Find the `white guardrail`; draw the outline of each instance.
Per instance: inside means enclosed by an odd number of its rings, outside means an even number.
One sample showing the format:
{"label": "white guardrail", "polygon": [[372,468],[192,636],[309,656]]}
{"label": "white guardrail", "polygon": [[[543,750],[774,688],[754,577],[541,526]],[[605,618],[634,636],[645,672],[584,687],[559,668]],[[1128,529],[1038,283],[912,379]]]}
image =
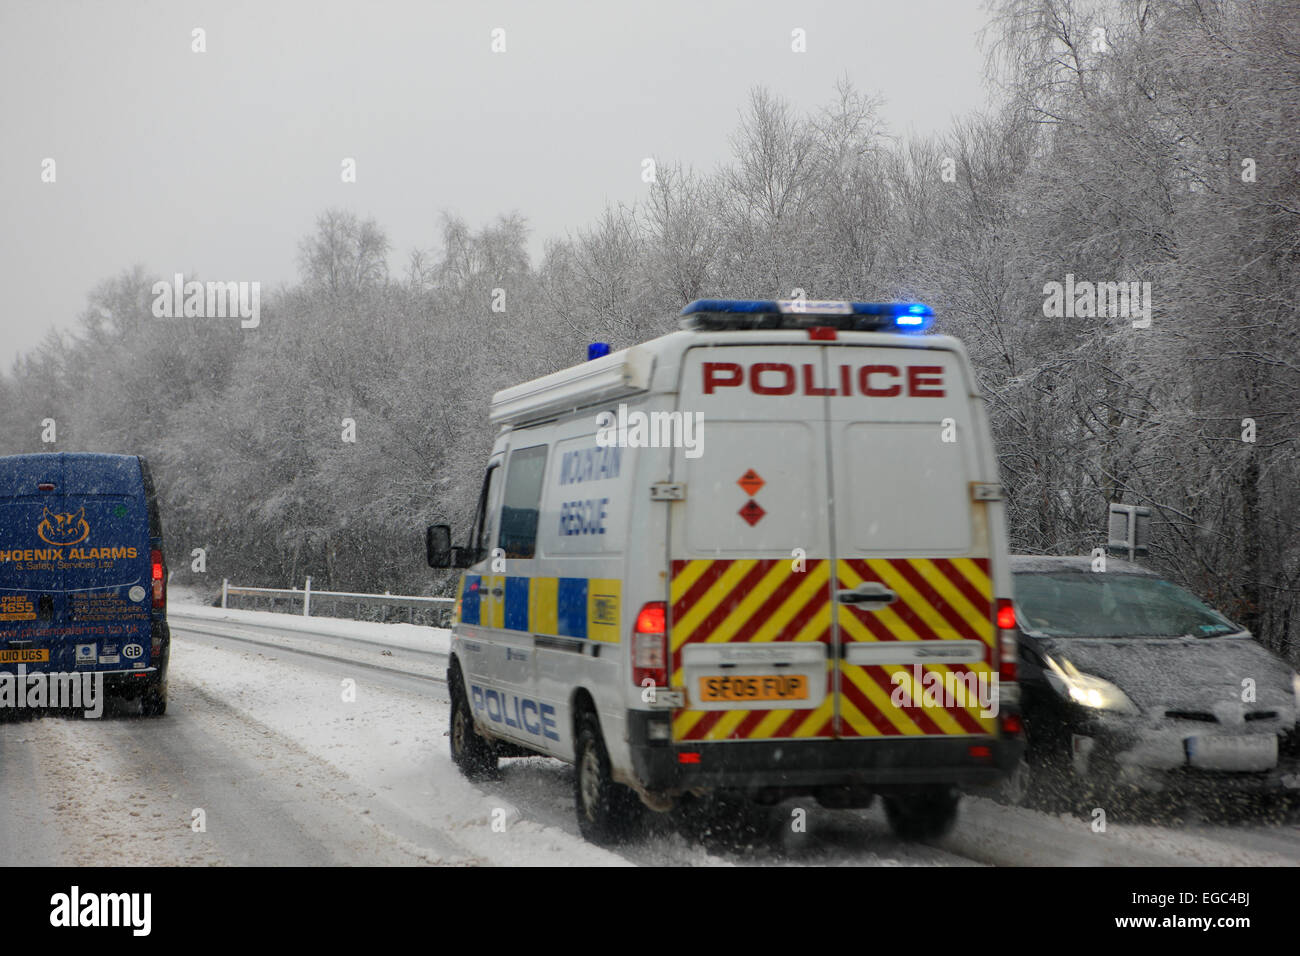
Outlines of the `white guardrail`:
{"label": "white guardrail", "polygon": [[385,594],[376,594],[311,590],[311,576],[307,576],[303,589],[292,588],[284,589],[231,585],[227,578],[222,581],[221,608],[230,607],[230,597],[243,597],[269,599],[273,611],[278,600],[286,599],[292,612],[295,602],[301,602],[302,616],[311,616],[313,601],[317,604],[333,604],[336,613],[322,616],[337,617],[338,605],[352,604],[356,611],[355,617],[360,620],[362,607],[376,607],[406,609],[408,622],[415,623],[416,611],[427,611],[437,627],[449,625],[453,598]]}

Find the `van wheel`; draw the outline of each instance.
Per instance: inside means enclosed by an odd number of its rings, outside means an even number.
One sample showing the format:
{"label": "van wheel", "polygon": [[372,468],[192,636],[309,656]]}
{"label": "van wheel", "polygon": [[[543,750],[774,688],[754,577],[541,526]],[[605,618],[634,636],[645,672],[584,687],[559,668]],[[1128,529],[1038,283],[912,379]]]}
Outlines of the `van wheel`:
{"label": "van wheel", "polygon": [[166,713],[167,705],[167,687],[165,683],[152,685],[145,689],[141,697],[141,715],[148,717],[160,717]]}
{"label": "van wheel", "polygon": [[954,789],[944,788],[885,797],[884,802],[887,817],[894,834],[903,840],[926,840],[941,837],[951,829],[956,819],[960,796]]}
{"label": "van wheel", "polygon": [[452,679],[450,686],[452,703],[449,738],[452,759],[463,775],[472,780],[477,780],[492,776],[498,770],[498,759],[492,744],[475,731],[473,719],[464,684],[457,673]]}
{"label": "van wheel", "polygon": [[581,716],[575,750],[575,803],[580,831],[587,840],[596,844],[608,844],[625,838],[642,816],[642,804],[635,791],[612,780],[609,759],[595,714],[588,712]]}

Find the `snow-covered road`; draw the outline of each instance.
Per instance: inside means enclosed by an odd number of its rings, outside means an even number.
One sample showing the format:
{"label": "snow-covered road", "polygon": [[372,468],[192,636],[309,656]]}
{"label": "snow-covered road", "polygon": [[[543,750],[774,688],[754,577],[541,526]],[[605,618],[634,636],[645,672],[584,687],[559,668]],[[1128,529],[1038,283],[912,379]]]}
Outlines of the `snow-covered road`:
{"label": "snow-covered road", "polygon": [[[481,787],[462,779],[447,756],[446,631],[406,625],[379,625],[172,604],[173,642],[169,712],[159,720],[138,719],[129,704],[111,709],[98,721],[50,717],[0,723],[0,789],[8,812],[0,815],[0,864],[221,864],[905,865],[1295,865],[1300,862],[1300,826],[1263,824],[1142,826],[1114,823],[1098,834],[1086,819],[1004,808],[983,799],[966,799],[955,833],[932,845],[905,844],[892,837],[881,811],[827,811],[809,800],[751,814],[756,836],[690,837],[671,821],[658,821],[642,838],[611,851],[590,846],[578,834],[573,812],[571,769],[555,760],[504,760],[501,778]],[[789,823],[799,808],[806,811],[807,832],[794,832]]]}

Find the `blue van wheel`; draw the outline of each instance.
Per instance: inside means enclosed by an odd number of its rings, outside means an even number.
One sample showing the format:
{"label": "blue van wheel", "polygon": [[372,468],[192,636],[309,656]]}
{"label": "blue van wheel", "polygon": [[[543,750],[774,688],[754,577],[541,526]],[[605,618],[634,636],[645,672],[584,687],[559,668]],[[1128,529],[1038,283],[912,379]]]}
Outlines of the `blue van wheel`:
{"label": "blue van wheel", "polygon": [[159,717],[165,714],[167,706],[167,690],[165,681],[147,687],[141,697],[141,715],[149,717]]}

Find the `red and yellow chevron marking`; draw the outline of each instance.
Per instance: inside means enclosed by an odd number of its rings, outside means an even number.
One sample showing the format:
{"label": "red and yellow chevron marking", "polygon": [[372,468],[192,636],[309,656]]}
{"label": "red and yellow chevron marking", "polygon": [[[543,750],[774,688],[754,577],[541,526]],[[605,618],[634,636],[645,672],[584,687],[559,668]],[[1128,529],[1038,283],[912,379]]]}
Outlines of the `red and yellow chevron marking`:
{"label": "red and yellow chevron marking", "polygon": [[[841,660],[839,736],[846,737],[897,735],[967,735],[996,733],[996,717],[982,715],[978,693],[968,693],[970,674],[985,688],[995,675],[990,665],[995,635],[992,617],[992,589],[987,558],[971,559],[876,559],[840,560],[837,566],[840,588],[851,589],[866,581],[878,581],[899,595],[896,603],[872,612],[848,604],[839,604],[838,621],[841,643],[898,641],[975,640],[986,646],[984,660],[967,664],[925,664],[920,667],[921,685],[916,682],[917,671],[910,665],[857,666]],[[935,675],[953,693],[953,700],[921,705],[929,673]],[[915,706],[896,706],[894,674],[899,672]]]}
{"label": "red and yellow chevron marking", "polygon": [[[851,589],[865,581],[879,581],[899,595],[895,604],[875,612],[832,603],[831,561],[810,557],[802,571],[795,571],[789,559],[691,560],[672,561],[671,608],[672,686],[683,686],[682,648],[692,642],[832,641],[832,609],[837,608],[841,643],[880,641],[978,640],[988,648],[983,661],[966,664],[923,664],[919,674],[958,675],[972,673],[992,680],[992,594],[988,559],[888,559],[836,561],[835,589]],[[954,706],[895,706],[892,673],[903,672],[914,702],[924,700],[924,687],[916,686],[911,665],[857,666],[841,660],[837,722],[834,659],[827,655],[825,701],[814,709],[677,710],[673,722],[674,740],[720,740],[996,733],[995,717],[981,717],[978,697],[965,695],[966,685],[950,679],[944,682],[957,691]]]}
{"label": "red and yellow chevron marking", "polygon": [[[805,641],[827,643],[831,640],[830,561],[809,558],[802,571],[794,571],[791,559],[696,560],[672,562],[671,600],[672,686],[682,686],[681,648],[692,642]],[[811,709],[678,710],[673,717],[673,738],[679,740],[714,740],[834,736],[834,696],[831,692],[832,666],[828,656],[826,696],[821,706]]]}

